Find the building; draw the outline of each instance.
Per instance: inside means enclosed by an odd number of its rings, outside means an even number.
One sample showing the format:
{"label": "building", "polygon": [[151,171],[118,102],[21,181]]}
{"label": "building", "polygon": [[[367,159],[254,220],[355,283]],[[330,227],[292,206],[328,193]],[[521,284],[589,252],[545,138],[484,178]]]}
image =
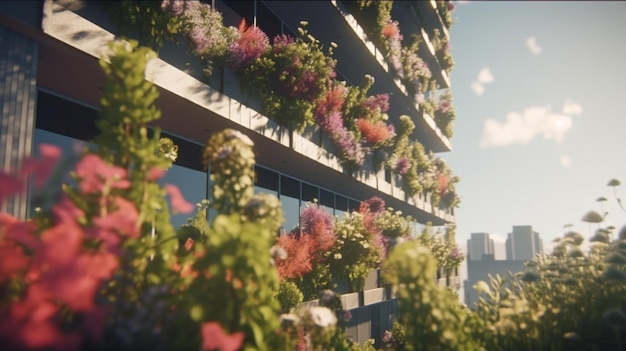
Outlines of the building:
{"label": "building", "polygon": [[[473,233],[468,243],[467,278],[464,282],[464,298],[465,304],[471,308],[476,301],[478,297],[473,287],[477,282],[482,281],[489,282],[489,276],[501,275],[507,278],[509,274],[513,274],[525,271],[526,263],[530,260],[534,259],[536,255],[543,252],[542,241],[538,233],[533,231],[532,226],[527,225],[523,226],[513,226],[513,232],[509,233],[506,242],[506,260],[496,260],[494,252],[494,243],[487,233]],[[480,259],[473,255],[479,255]]]}
{"label": "building", "polygon": [[[234,74],[228,70],[217,72],[209,79],[204,76],[201,61],[188,54],[187,46],[166,40],[147,78],[157,85],[161,95],[156,105],[163,111],[158,126],[180,147],[178,159],[164,181],[177,184],[187,200],[197,202],[209,196],[209,177],[201,162],[202,148],[212,133],[227,128],[240,130],[254,141],[257,149],[257,191],[270,192],[280,197],[286,219],[284,227],[290,229],[299,223],[300,209],[314,198],[336,216],[357,209],[361,200],[376,196],[383,198],[388,205],[413,217],[421,225],[429,222],[436,226],[455,222],[454,209],[434,205],[428,193],[407,196],[396,177],[384,170],[377,171],[367,162],[359,172],[352,172],[341,163],[329,143],[328,136],[317,130],[300,133],[280,125],[259,112],[258,102],[243,93]],[[95,124],[104,78],[97,61],[108,42],[122,33],[119,27],[101,7],[109,2],[44,0],[38,1],[0,1],[0,164],[5,168],[16,167],[20,159],[34,153],[40,143],[54,143],[69,153],[77,143],[86,143],[98,132]],[[407,88],[392,75],[382,53],[367,37],[362,27],[342,1],[236,1],[214,0],[212,6],[223,14],[225,24],[237,26],[243,18],[265,31],[268,35],[296,33],[300,22],[307,21],[309,32],[328,47],[332,41],[339,44],[334,53],[337,74],[349,84],[359,84],[367,73],[376,79],[371,93],[390,93],[390,122],[397,122],[400,115],[408,115],[416,125],[410,139],[419,141],[427,152],[439,153],[451,150],[450,142],[431,115],[426,113],[407,92]],[[399,22],[405,38],[421,32],[423,39],[417,52],[430,67],[432,78],[441,90],[450,86],[448,74],[428,34],[436,28],[447,41],[448,35],[443,14],[448,2],[397,1],[390,15]],[[375,338],[379,343],[383,332],[391,327],[391,318],[396,308],[395,300],[387,295],[376,278],[367,281],[365,292],[344,295],[344,304],[354,315],[347,332],[358,341]],[[29,211],[29,199],[21,196],[0,209],[12,213],[19,218],[27,218]],[[175,224],[183,224],[184,217],[174,217]]]}
{"label": "building", "polygon": [[470,239],[468,239],[468,253],[467,260],[482,260],[484,255],[488,255],[495,256],[494,245],[494,240],[490,238],[488,233],[472,233]]}
{"label": "building", "polygon": [[478,299],[476,291],[473,287],[478,281],[483,281],[489,284],[489,277],[499,275],[504,277],[524,271],[526,260],[495,260],[493,255],[484,255],[481,260],[466,260],[468,274],[467,278],[464,282],[464,298],[465,304],[471,309]]}
{"label": "building", "polygon": [[521,226],[513,226],[513,232],[509,233],[506,242],[506,254],[508,260],[531,260],[538,254],[543,252],[543,243],[538,233],[533,231],[532,226],[526,225]]}

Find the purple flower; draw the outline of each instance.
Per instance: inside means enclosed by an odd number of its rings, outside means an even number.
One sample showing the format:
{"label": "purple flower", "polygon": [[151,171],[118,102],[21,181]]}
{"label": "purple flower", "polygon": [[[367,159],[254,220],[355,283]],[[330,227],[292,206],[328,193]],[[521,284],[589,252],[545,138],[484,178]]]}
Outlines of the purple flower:
{"label": "purple flower", "polygon": [[318,223],[323,222],[325,228],[332,229],[334,221],[332,216],[323,208],[318,206],[309,206],[302,211],[301,216],[301,221],[302,231],[305,233],[311,233],[315,230],[313,229]]}
{"label": "purple flower", "polygon": [[371,198],[364,201],[368,206],[369,210],[374,213],[381,213],[385,211],[385,206],[386,206],[385,202],[382,198],[375,196]]}
{"label": "purple flower", "polygon": [[447,100],[442,100],[439,104],[438,110],[443,113],[447,113],[450,110],[451,106],[450,102]]}
{"label": "purple flower", "polygon": [[194,27],[191,31],[190,35],[190,39],[194,45],[195,52],[200,54],[204,52],[209,46],[209,40],[206,35],[206,34],[202,29],[198,27]]}
{"label": "purple flower", "polygon": [[186,1],[182,0],[163,0],[161,4],[161,8],[164,10],[169,10],[172,14],[177,15],[182,15],[185,10],[186,6]]}
{"label": "purple flower", "polygon": [[383,343],[388,344],[392,343],[394,340],[392,332],[388,330],[385,330],[384,334],[382,339]]}
{"label": "purple flower", "polygon": [[284,50],[287,46],[295,44],[295,39],[291,36],[283,34],[274,37],[273,42],[273,49],[276,53],[280,53],[284,51]]}
{"label": "purple flower", "polygon": [[389,110],[389,96],[386,92],[385,94],[379,94],[374,96],[370,96],[361,103],[362,106],[372,111],[380,110],[383,114]]}
{"label": "purple flower", "polygon": [[246,66],[258,58],[270,48],[269,39],[265,33],[258,27],[253,27],[245,28],[245,19],[240,26],[239,31],[240,35],[238,40],[230,45],[230,60],[235,68],[241,68]]}
{"label": "purple flower", "polygon": [[410,163],[407,157],[401,156],[403,157],[398,158],[394,167],[395,172],[401,175],[402,175],[406,174],[410,166]]}
{"label": "purple flower", "polygon": [[461,253],[459,249],[456,247],[454,248],[453,248],[449,254],[449,257],[453,259],[455,259],[459,257]]}

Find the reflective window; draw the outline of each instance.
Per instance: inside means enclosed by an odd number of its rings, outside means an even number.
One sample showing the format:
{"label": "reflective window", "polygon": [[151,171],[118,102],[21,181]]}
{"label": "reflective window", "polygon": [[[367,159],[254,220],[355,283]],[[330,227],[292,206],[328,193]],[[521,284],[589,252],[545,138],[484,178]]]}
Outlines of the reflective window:
{"label": "reflective window", "polygon": [[319,202],[320,206],[321,206],[326,209],[326,211],[332,215],[334,214],[335,202],[335,194],[332,192],[322,189],[320,189],[320,195]]}
{"label": "reflective window", "polygon": [[299,225],[300,205],[300,183],[298,180],[285,176],[281,176],[281,184],[280,199],[285,219],[284,230],[289,231],[295,228]]}
{"label": "reflective window", "polygon": [[[165,176],[159,180],[159,184],[163,185],[168,183],[176,185],[185,199],[192,204],[198,203],[206,198],[207,190],[207,173],[176,165],[173,165],[167,172]],[[186,223],[188,218],[193,217],[196,213],[184,214],[177,214],[171,213],[171,223],[176,229]],[[169,195],[167,199],[169,205],[170,203]]]}
{"label": "reflective window", "polygon": [[337,194],[335,197],[335,216],[340,217],[344,217],[348,210],[348,201],[346,197]]}

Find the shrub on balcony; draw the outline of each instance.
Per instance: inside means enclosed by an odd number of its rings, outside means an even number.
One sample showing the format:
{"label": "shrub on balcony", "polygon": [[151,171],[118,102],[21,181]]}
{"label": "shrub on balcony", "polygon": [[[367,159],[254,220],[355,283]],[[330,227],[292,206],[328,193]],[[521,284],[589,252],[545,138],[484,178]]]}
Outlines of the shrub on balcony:
{"label": "shrub on balcony", "polygon": [[299,34],[297,38],[281,35],[275,37],[270,50],[241,71],[241,78],[248,90],[254,94],[259,96],[263,105],[263,112],[276,119],[281,124],[299,130],[313,124],[316,101],[326,93],[335,78],[335,61],[332,57],[332,46],[325,53],[319,41],[309,34],[306,29],[306,22],[302,22],[298,30]]}
{"label": "shrub on balcony", "polygon": [[439,63],[444,70],[449,74],[451,73],[454,67],[454,60],[451,53],[451,47],[449,41],[439,30],[435,28],[432,32],[431,41],[435,49],[435,55]]}
{"label": "shrub on balcony", "polygon": [[438,11],[445,27],[449,30],[454,23],[452,15],[457,6],[453,2],[446,0],[437,0],[436,2]]}

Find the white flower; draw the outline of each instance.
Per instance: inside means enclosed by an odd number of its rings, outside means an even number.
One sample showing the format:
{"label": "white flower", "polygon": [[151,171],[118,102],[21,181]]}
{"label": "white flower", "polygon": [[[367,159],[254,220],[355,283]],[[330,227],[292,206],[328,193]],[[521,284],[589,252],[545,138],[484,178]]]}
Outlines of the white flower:
{"label": "white flower", "polygon": [[340,253],[335,253],[334,255],[334,259],[338,260],[342,259],[342,254]]}
{"label": "white flower", "polygon": [[315,306],[310,308],[309,312],[310,316],[312,322],[321,327],[326,327],[334,325],[338,322],[335,314],[328,307]]}

